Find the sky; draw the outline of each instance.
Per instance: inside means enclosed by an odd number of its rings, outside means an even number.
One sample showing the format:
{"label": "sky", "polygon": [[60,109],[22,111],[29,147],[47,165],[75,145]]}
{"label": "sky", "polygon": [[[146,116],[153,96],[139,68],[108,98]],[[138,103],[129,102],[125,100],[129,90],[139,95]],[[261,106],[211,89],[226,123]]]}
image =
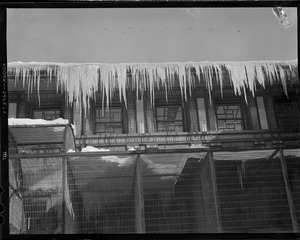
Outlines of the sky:
{"label": "sky", "polygon": [[284,30],[270,7],[259,8],[133,8],[71,9],[8,9],[7,26],[7,42],[8,62],[17,61],[28,62],[32,61],[41,62],[88,63],[161,63],[165,62],[210,61],[218,62],[223,61],[285,60],[297,59],[297,8],[284,8],[294,25]]}

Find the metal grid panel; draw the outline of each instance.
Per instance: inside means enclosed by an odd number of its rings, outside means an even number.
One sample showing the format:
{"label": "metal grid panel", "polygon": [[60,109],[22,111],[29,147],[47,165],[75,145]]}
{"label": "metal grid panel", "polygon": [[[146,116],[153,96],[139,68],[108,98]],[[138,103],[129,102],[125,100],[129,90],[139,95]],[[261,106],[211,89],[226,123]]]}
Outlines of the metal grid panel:
{"label": "metal grid panel", "polygon": [[[241,161],[239,156],[243,155],[243,152],[227,154],[223,154],[229,158],[215,161],[218,192],[221,219],[224,232],[273,232],[292,231],[292,226],[291,217],[289,212],[288,203],[282,170],[280,160],[276,155],[270,159],[265,158],[266,152],[253,151],[252,158],[250,152],[246,152],[247,160],[244,156]],[[218,153],[218,160],[223,153]],[[262,158],[256,158],[261,154]]]}
{"label": "metal grid panel", "polygon": [[135,232],[134,212],[134,177],[136,160],[136,156],[100,156],[98,157],[86,157],[84,159],[77,157],[70,158],[68,162],[68,180],[74,211],[76,216],[77,228],[77,233],[131,233]]}

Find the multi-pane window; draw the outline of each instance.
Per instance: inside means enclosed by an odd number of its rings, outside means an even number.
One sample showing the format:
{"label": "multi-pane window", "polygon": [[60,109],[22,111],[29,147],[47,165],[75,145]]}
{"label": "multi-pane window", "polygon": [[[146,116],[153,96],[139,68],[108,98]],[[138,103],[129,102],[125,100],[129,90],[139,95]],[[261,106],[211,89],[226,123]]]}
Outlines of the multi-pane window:
{"label": "multi-pane window", "polygon": [[157,106],[156,109],[157,130],[159,132],[183,132],[183,114],[182,107],[180,106]]}
{"label": "multi-pane window", "polygon": [[217,122],[218,126],[218,130],[230,131],[239,130],[243,130],[244,126],[242,114],[242,109],[241,104],[229,103],[231,104],[217,104],[216,108]]}
{"label": "multi-pane window", "polygon": [[275,107],[278,129],[283,130],[299,130],[300,124],[300,116],[298,107],[297,102],[289,101],[291,102],[276,102]]}
{"label": "multi-pane window", "polygon": [[103,112],[101,108],[96,108],[95,111],[95,132],[98,133],[106,133],[119,134],[123,133],[123,112],[122,107],[113,107],[109,109],[109,111],[104,110]]}
{"label": "multi-pane window", "polygon": [[32,118],[35,119],[53,120],[54,120],[61,117],[61,113],[60,109],[33,109],[32,112]]}

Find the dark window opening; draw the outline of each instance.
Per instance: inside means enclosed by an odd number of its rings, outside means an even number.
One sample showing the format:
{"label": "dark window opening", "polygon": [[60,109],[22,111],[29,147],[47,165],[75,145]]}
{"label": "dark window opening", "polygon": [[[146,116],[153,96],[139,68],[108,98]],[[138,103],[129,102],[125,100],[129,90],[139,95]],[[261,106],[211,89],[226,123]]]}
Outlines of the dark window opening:
{"label": "dark window opening", "polygon": [[228,104],[224,103],[226,104],[217,104],[216,108],[217,122],[218,126],[218,130],[231,131],[242,130],[245,128],[244,126],[242,110],[241,104],[230,103]]}
{"label": "dark window opening", "polygon": [[300,116],[298,107],[297,102],[292,101],[290,102],[286,101],[288,102],[276,102],[275,105],[275,109],[277,121],[278,129],[283,130],[299,130],[300,126]]}
{"label": "dark window opening", "polygon": [[157,132],[182,132],[184,131],[183,124],[183,111],[181,106],[157,106],[156,109],[157,130]]}
{"label": "dark window opening", "polygon": [[123,111],[122,107],[113,107],[109,109],[109,111],[104,110],[103,112],[101,108],[96,108],[95,113],[95,132],[98,133],[103,133],[120,134],[124,133],[123,115]]}

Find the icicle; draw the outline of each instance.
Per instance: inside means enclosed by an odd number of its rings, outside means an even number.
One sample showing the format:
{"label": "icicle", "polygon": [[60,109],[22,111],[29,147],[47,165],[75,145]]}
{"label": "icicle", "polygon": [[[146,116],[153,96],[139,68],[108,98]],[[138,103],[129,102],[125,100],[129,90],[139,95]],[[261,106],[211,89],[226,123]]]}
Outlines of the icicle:
{"label": "icicle", "polygon": [[[205,82],[211,104],[211,93],[213,89],[213,77],[216,77],[217,84],[221,86],[221,94],[223,97],[223,70],[228,71],[230,80],[236,95],[241,95],[243,90],[246,102],[246,89],[248,87],[254,97],[257,82],[264,88],[266,82],[272,83],[279,82],[282,84],[285,94],[287,94],[287,81],[298,81],[297,74],[298,64],[296,59],[295,61],[275,62],[254,62],[212,63],[208,62],[190,63],[142,64],[76,64],[54,63],[23,63],[19,62],[15,63],[9,63],[9,71],[15,74],[15,86],[20,79],[23,83],[23,87],[27,86],[28,97],[35,88],[40,102],[39,90],[40,91],[41,72],[46,73],[47,84],[52,81],[52,77],[55,76],[57,94],[60,87],[61,92],[65,92],[67,101],[71,104],[75,101],[82,106],[85,112],[89,107],[89,102],[91,98],[96,98],[96,91],[100,90],[102,94],[102,105],[105,101],[108,108],[114,92],[118,89],[120,101],[124,100],[127,107],[126,91],[130,86],[137,91],[137,97],[145,91],[149,91],[151,104],[153,106],[155,99],[155,89],[162,86],[165,90],[167,100],[169,91],[175,86],[175,82],[179,82],[180,89],[182,100],[187,100],[187,90],[191,94],[196,85],[194,77],[197,77],[200,85],[202,77]],[[131,74],[132,84],[128,84],[127,69]],[[195,68],[195,75],[191,72]]]}
{"label": "icicle", "polygon": [[286,80],[286,76],[284,71],[282,67],[283,66],[279,66],[279,72],[280,78],[283,88],[285,94],[288,98],[287,87]]}

